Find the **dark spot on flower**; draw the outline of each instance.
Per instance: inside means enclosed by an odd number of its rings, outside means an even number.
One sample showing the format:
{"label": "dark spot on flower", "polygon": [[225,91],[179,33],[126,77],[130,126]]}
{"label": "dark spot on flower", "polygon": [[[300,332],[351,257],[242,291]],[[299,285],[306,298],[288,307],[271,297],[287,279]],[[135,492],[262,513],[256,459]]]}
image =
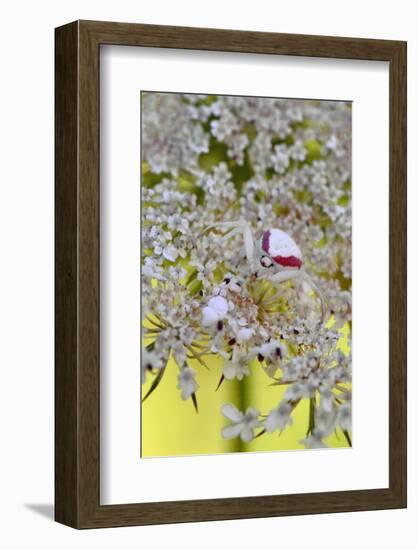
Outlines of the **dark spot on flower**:
{"label": "dark spot on flower", "polygon": [[332,309],[331,308],[330,312],[332,315],[336,312]]}
{"label": "dark spot on flower", "polygon": [[200,290],[199,293],[200,296],[203,296],[204,294],[202,290]]}
{"label": "dark spot on flower", "polygon": [[258,355],[258,360],[261,362],[263,362],[265,358],[264,357],[260,352]]}
{"label": "dark spot on flower", "polygon": [[263,219],[259,216],[257,218],[258,223],[259,222]]}
{"label": "dark spot on flower", "polygon": [[280,338],[282,341],[284,338],[284,337],[281,333]]}
{"label": "dark spot on flower", "polygon": [[231,346],[235,345],[236,341],[236,340],[237,339],[233,338],[229,340],[228,344]]}
{"label": "dark spot on flower", "polygon": [[149,372],[150,371],[152,370],[152,364],[148,363],[147,365],[146,363],[146,368]]}
{"label": "dark spot on flower", "polygon": [[276,348],[275,352],[278,357],[281,358],[282,358],[282,355],[281,348],[277,347],[279,348]]}
{"label": "dark spot on flower", "polygon": [[300,334],[298,333],[300,332],[296,329],[293,329],[293,333],[296,335]]}
{"label": "dark spot on flower", "polygon": [[224,322],[220,320],[220,321],[217,322],[217,328],[220,332],[222,330],[224,325],[223,323]]}
{"label": "dark spot on flower", "polygon": [[225,278],[224,280],[225,284],[229,284],[231,279],[229,278]]}

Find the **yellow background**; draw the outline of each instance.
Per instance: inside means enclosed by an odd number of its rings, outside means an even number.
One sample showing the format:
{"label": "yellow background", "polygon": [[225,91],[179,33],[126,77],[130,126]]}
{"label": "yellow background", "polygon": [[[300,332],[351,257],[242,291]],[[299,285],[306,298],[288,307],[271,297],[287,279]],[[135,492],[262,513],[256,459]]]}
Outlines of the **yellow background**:
{"label": "yellow background", "polygon": [[[269,385],[273,382],[256,362],[251,368],[251,375],[240,382],[224,380],[219,389],[215,391],[221,375],[223,359],[213,357],[205,359],[210,371],[196,362],[190,364],[197,372],[196,380],[200,386],[196,394],[198,402],[199,413],[195,411],[191,399],[183,401],[177,388],[178,369],[174,361],[170,360],[160,384],[142,405],[142,457],[224,453],[243,451],[261,451],[305,449],[299,442],[306,437],[309,418],[309,400],[305,399],[300,402],[292,414],[293,424],[285,429],[281,434],[277,431],[271,434],[266,433],[247,444],[242,443],[240,438],[226,441],[221,437],[221,429],[230,422],[221,414],[220,407],[226,402],[231,402],[243,411],[249,406],[255,406],[264,416],[277,405],[287,387]],[[340,430],[338,435],[332,435],[324,440],[329,447],[345,447],[349,446]],[[148,375],[148,380],[142,388],[142,396],[149,389],[152,377]],[[339,347],[347,349],[346,339],[342,338]]]}

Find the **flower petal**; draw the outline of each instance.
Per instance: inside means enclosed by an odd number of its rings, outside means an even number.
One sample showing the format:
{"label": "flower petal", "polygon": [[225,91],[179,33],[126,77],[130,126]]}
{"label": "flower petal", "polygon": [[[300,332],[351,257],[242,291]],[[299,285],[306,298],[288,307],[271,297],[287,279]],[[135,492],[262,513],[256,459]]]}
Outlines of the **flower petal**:
{"label": "flower petal", "polygon": [[271,411],[264,423],[265,429],[268,433],[272,433],[273,432],[278,428],[280,421],[280,415],[278,411],[279,410],[273,409],[275,410]]}
{"label": "flower petal", "polygon": [[234,424],[227,426],[222,429],[222,437],[225,439],[231,439],[237,437],[240,433],[242,429],[242,425],[243,424],[239,423],[238,424]]}
{"label": "flower petal", "polygon": [[204,327],[208,327],[215,324],[219,319],[219,317],[216,311],[210,307],[204,307],[202,311],[202,324]]}
{"label": "flower petal", "polygon": [[252,336],[253,334],[253,330],[249,328],[243,328],[239,330],[237,334],[237,337],[239,341],[245,341],[249,340]]}
{"label": "flower petal", "polygon": [[168,260],[168,261],[175,262],[178,256],[178,252],[176,248],[173,246],[169,246],[164,248],[162,253],[163,253],[164,258]]}
{"label": "flower petal", "polygon": [[252,440],[254,436],[252,429],[247,425],[244,425],[244,426],[240,434],[241,440],[244,442],[248,442]]}
{"label": "flower petal", "polygon": [[226,299],[221,296],[215,296],[210,299],[208,303],[208,307],[215,311],[218,315],[218,319],[222,319],[227,315],[228,309],[228,304]]}
{"label": "flower petal", "polygon": [[227,380],[231,380],[235,378],[237,376],[238,372],[235,364],[231,362],[225,362],[223,366],[223,373],[225,377]]}
{"label": "flower petal", "polygon": [[242,412],[236,408],[233,404],[229,403],[226,403],[221,407],[221,411],[223,415],[231,421],[236,423],[237,422],[241,422],[244,416]]}

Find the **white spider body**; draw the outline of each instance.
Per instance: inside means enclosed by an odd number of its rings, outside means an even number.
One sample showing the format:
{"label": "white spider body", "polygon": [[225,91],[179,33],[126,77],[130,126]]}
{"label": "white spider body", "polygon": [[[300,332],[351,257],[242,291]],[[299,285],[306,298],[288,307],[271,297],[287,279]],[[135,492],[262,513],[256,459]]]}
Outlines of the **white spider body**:
{"label": "white spider body", "polygon": [[301,269],[302,265],[302,255],[300,250],[296,243],[288,234],[281,230],[277,229],[269,229],[263,233],[259,246],[262,251],[278,266],[282,268]]}
{"label": "white spider body", "polygon": [[[266,279],[275,285],[289,280],[300,279],[307,283],[310,288],[316,293],[320,300],[321,306],[321,314],[320,325],[323,323],[325,312],[324,300],[321,292],[314,282],[303,268],[303,263],[302,254],[299,248],[293,239],[284,231],[274,228],[264,231],[257,247],[254,240],[249,224],[244,220],[238,220],[233,222],[223,222],[212,224],[212,227],[221,227],[229,230],[223,238],[225,240],[239,234],[243,235],[246,258],[253,267],[259,278]],[[259,276],[258,268],[264,268]]]}

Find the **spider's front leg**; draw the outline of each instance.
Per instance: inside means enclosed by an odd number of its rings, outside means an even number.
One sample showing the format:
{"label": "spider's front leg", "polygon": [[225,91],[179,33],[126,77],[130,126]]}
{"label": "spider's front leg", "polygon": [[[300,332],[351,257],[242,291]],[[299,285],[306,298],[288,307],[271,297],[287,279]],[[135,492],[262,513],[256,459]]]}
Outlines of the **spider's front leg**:
{"label": "spider's front leg", "polygon": [[215,227],[223,228],[229,231],[223,236],[222,242],[227,240],[232,237],[237,235],[242,234],[244,242],[245,252],[248,261],[251,263],[254,261],[254,254],[255,248],[253,236],[249,224],[244,220],[235,220],[237,221],[223,222],[219,222],[211,224],[208,228]]}
{"label": "spider's front leg", "polygon": [[322,325],[323,324],[326,311],[325,303],[323,295],[321,291],[308,274],[304,271],[302,272],[304,281],[305,281],[316,294],[319,298],[320,299],[321,311],[320,325]]}
{"label": "spider's front leg", "polygon": [[298,270],[285,270],[263,277],[269,281],[274,284],[280,284],[280,283],[299,278],[303,275],[303,272],[297,269]]}

